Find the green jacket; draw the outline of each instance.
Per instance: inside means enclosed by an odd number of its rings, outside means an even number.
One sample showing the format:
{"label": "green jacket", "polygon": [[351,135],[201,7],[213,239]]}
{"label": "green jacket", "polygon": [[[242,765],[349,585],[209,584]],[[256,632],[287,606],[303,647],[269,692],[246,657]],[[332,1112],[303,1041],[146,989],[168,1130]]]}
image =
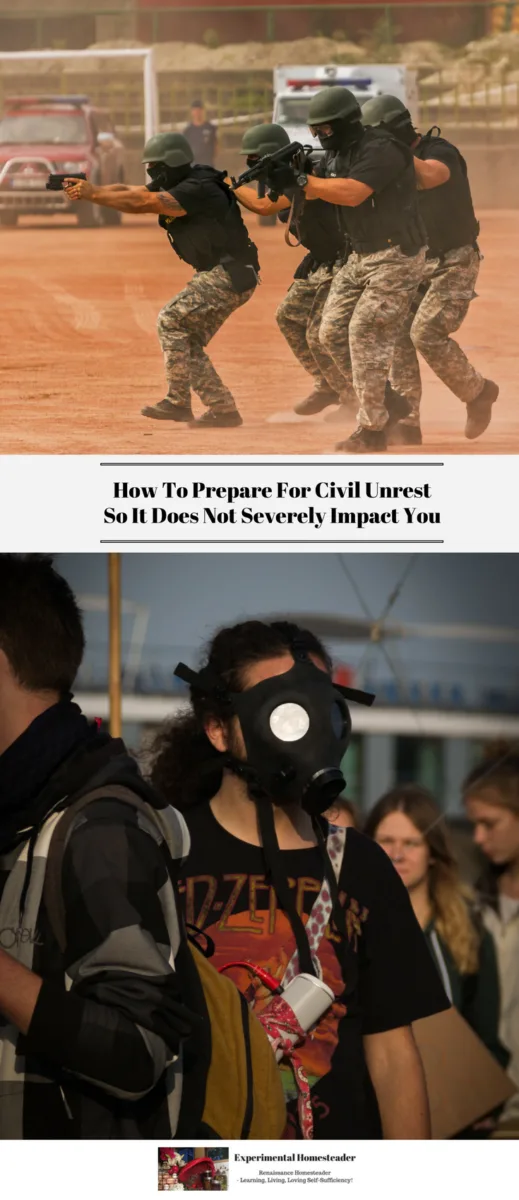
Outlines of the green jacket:
{"label": "green jacket", "polygon": [[500,1013],[500,993],[496,955],[493,938],[484,927],[480,932],[479,969],[476,974],[462,974],[457,967],[450,951],[439,935],[433,920],[424,930],[429,948],[438,970],[448,997],[501,1066],[506,1068],[510,1055],[499,1039],[498,1032]]}

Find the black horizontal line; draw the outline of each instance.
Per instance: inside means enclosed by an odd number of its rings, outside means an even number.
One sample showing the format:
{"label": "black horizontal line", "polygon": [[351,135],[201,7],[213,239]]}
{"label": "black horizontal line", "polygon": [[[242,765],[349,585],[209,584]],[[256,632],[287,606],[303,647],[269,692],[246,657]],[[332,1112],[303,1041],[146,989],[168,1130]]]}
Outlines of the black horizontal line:
{"label": "black horizontal line", "polygon": [[243,544],[252,545],[261,544],[284,545],[288,544],[301,545],[307,547],[314,544],[328,544],[334,545],[351,544],[444,544],[444,539],[324,539],[316,543],[311,543],[303,539],[218,539],[212,538],[191,540],[186,539],[101,539],[99,544],[144,544],[148,545],[161,544],[181,544],[191,546],[195,545],[214,544]]}

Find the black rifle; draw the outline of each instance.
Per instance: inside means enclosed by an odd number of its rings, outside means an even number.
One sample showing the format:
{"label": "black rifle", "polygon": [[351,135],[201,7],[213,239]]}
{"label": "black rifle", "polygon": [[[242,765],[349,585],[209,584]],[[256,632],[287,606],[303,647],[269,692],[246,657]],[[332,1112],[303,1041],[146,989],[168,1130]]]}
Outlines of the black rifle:
{"label": "black rifle", "polygon": [[294,183],[296,175],[302,172],[307,158],[308,150],[300,143],[294,142],[272,153],[264,155],[258,159],[256,163],[245,171],[236,179],[232,178],[232,190],[253,181],[267,178],[270,166],[278,164],[287,164],[294,168]]}
{"label": "black rifle", "polygon": [[87,179],[86,173],[78,172],[70,172],[63,174],[50,174],[46,186],[46,190],[53,190],[58,191],[63,190],[63,184],[65,180],[71,178],[83,180]]}

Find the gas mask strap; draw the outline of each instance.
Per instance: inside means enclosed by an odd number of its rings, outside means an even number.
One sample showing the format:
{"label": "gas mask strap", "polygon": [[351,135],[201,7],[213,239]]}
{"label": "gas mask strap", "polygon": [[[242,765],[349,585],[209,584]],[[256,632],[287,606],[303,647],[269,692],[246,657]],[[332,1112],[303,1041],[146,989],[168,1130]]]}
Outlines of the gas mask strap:
{"label": "gas mask strap", "polygon": [[370,707],[374,702],[376,698],[375,694],[366,692],[362,690],[352,688],[348,686],[342,685],[334,681],[333,687],[347,700],[351,700],[362,705]]}
{"label": "gas mask strap", "polygon": [[280,865],[280,853],[275,828],[273,811],[271,803],[258,802],[256,806],[262,846],[267,868],[272,880],[276,895],[281,906],[290,923],[296,943],[299,962],[299,971],[316,977],[316,972],[313,962],[309,944],[303,921],[297,911],[291,889]]}
{"label": "gas mask strap", "polygon": [[313,818],[312,822],[313,826],[323,858],[325,876],[329,886],[332,900],[332,911],[331,915],[340,934],[347,939],[347,934],[344,911],[343,907],[339,904],[339,897],[337,881],[327,849],[326,842],[319,818]]}

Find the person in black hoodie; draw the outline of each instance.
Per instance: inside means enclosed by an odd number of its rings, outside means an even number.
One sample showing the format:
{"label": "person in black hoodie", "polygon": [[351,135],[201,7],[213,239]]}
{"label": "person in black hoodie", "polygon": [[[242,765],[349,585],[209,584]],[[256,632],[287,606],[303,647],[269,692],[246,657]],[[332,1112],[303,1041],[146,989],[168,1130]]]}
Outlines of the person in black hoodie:
{"label": "person in black hoodie", "polygon": [[[172,888],[156,828],[129,805],[114,797],[113,784],[125,785],[158,809],[162,803],[145,784],[121,740],[111,738],[87,720],[72,699],[71,688],[83,656],[84,640],[80,611],[69,587],[48,558],[0,555],[0,1138],[121,1138],[171,1136],[176,1128],[181,1088],[175,1086],[182,1041],[192,1031],[192,1018],[178,990],[183,938],[175,918],[165,921],[164,892]],[[100,794],[73,819],[63,854],[62,885],[65,920],[65,947],[58,943],[45,901],[44,877],[50,836],[67,804],[95,789]],[[184,820],[167,809],[176,831],[179,858],[187,852],[188,840]]]}
{"label": "person in black hoodie", "polygon": [[[142,155],[151,181],[148,185],[136,186],[121,184],[98,186],[72,177],[63,183],[70,199],[89,202],[130,214],[155,213],[177,256],[194,268],[195,274],[183,289],[159,312],[158,333],[164,356],[168,389],[166,398],[142,410],[144,416],[156,419],[188,423],[201,427],[239,426],[243,423],[233,397],[206,354],[205,347],[229,316],[251,298],[259,280],[259,263],[256,246],[250,239],[236,200],[225,179],[225,174],[210,166],[193,163],[193,152],[185,136],[179,133],[165,133],[149,138]],[[207,411],[195,421],[191,406],[191,388],[198,394]]]}

